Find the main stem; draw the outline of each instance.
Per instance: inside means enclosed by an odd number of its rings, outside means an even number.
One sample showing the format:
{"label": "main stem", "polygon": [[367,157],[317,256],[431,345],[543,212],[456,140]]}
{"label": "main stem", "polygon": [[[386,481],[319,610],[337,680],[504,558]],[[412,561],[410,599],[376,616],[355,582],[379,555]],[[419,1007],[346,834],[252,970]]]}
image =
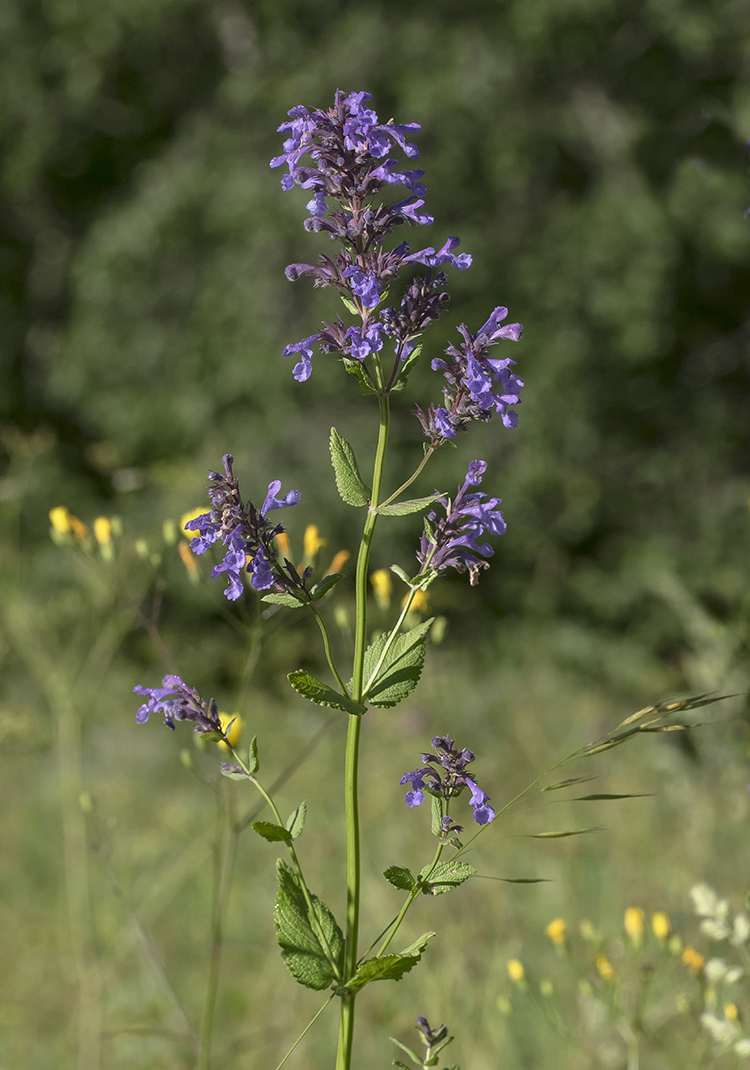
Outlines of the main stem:
{"label": "main stem", "polygon": [[[360,847],[358,781],[358,769],[361,716],[350,715],[347,739],[345,785],[347,840],[347,920],[345,946],[344,979],[356,973],[360,898]],[[372,497],[365,524],[357,562],[356,581],[356,623],[354,659],[352,681],[352,699],[357,702],[361,701],[364,689],[364,659],[366,644],[368,566],[377,513],[389,427],[389,397],[379,395],[379,435],[373,475]],[[335,1070],[350,1070],[353,1042],[355,993],[342,996],[338,1052]]]}

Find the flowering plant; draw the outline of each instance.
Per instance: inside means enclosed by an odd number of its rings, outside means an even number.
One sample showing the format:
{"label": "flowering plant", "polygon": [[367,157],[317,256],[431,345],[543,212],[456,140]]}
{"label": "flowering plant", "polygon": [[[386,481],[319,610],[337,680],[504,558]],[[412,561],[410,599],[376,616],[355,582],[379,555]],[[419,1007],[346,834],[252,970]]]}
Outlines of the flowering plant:
{"label": "flowering plant", "polygon": [[[231,759],[220,766],[225,776],[255,786],[273,818],[253,823],[256,834],[288,851],[287,861],[280,860],[274,920],[282,958],[296,982],[340,1001],[337,1070],[351,1070],[357,995],[374,980],[399,980],[418,964],[433,933],[428,931],[396,953],[389,948],[418,896],[443,894],[463,884],[477,872],[459,856],[498,816],[469,768],[476,759],[471,749],[459,749],[449,735],[436,735],[420,767],[401,776],[407,807],[416,808],[430,795],[434,854],[416,875],[401,865],[386,868],[384,878],[405,896],[401,909],[364,951],[360,945],[361,897],[359,778],[361,732],[366,714],[395,706],[412,693],[421,676],[432,618],[415,625],[408,615],[436,579],[451,568],[476,585],[495,550],[490,541],[507,530],[499,500],[478,489],[489,468],[484,460],[472,459],[454,497],[439,489],[411,499],[404,496],[438,449],[496,414],[505,429],[515,428],[522,384],[504,344],[521,339],[521,324],[507,324],[508,309],[497,305],[478,331],[459,326],[459,340],[430,362],[441,376],[438,400],[413,409],[423,454],[411,475],[393,491],[383,486],[392,396],[403,389],[422,354],[424,332],[447,309],[449,270],[466,271],[472,263],[455,236],[412,253],[407,241],[391,242],[395,228],[431,226],[420,169],[409,169],[393,152],[415,160],[417,124],[383,123],[369,106],[368,92],[338,93],[328,111],[296,106],[279,129],[287,139],[271,168],[286,167],[280,184],[286,192],[297,186],[309,192],[305,229],[329,236],[338,250],[313,264],[294,263],[285,270],[291,281],[310,275],[316,287],[337,287],[346,313],[283,351],[297,359],[291,373],[301,385],[313,374],[313,358],[333,355],[377,405],[378,429],[370,480],[366,481],[352,445],[333,427],[329,449],[337,488],[344,505],[363,511],[362,530],[355,571],[356,621],[352,665],[345,671],[334,648],[322,603],[344,577],[338,570],[316,578],[312,564],[298,570],[287,555],[288,540],[275,512],[300,504],[298,489],[282,495],[280,480],[271,480],[261,507],[242,497],[229,452],[223,458],[223,471],[209,473],[210,509],[187,521],[194,554],[221,554],[210,575],[224,577],[229,601],[257,595],[274,606],[311,612],[319,628],[330,675],[327,682],[300,668],[287,674],[292,688],[306,699],[349,717],[343,778],[346,813],[346,917],[341,927],[330,909],[310,890],[296,844],[306,825],[304,802],[284,821],[270,792],[262,785],[257,740],[242,752],[232,722],[176,673],[165,676],[160,687],[137,686],[139,724],[161,711],[170,729],[179,721],[193,721],[195,733],[221,744]],[[408,514],[423,514],[423,528],[412,569],[390,566],[406,590],[400,613],[387,629],[374,635],[368,622],[369,563],[377,523]],[[575,754],[597,753],[643,731],[661,731],[663,717],[689,703],[642,710],[607,737]],[[422,1016],[417,1023],[427,1050],[423,1066],[437,1066],[439,1051],[449,1042],[445,1026],[433,1031]],[[467,788],[475,833],[465,845],[451,809]],[[199,1069],[209,1067],[213,1012],[208,1006],[200,1036]],[[385,195],[391,186],[407,194],[393,204]]]}

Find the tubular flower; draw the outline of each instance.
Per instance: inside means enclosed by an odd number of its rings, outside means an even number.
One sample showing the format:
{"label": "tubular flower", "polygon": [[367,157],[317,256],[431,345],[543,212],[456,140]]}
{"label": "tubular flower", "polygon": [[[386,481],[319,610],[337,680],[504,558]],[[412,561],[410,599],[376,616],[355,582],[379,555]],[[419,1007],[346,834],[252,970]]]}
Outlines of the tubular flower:
{"label": "tubular flower", "polygon": [[[371,311],[379,305],[400,269],[423,265],[424,276],[413,281],[398,308],[382,308],[377,330],[393,337],[397,360],[385,390],[390,390],[398,377],[399,366],[416,346],[414,339],[442,310],[447,303],[445,265],[464,271],[471,265],[471,255],[454,253],[460,239],[451,236],[438,251],[433,246],[411,253],[407,242],[386,250],[383,242],[399,225],[422,226],[432,224],[433,218],[424,208],[423,170],[403,168],[389,153],[397,148],[411,160],[420,154],[410,137],[421,129],[417,124],[382,123],[368,105],[371,95],[363,91],[346,94],[338,90],[332,107],[325,111],[298,106],[289,111],[289,120],[277,129],[286,136],[282,154],[271,159],[271,168],[286,166],[281,188],[289,191],[296,185],[311,192],[305,226],[309,231],[324,232],[339,243],[340,251],[334,256],[320,255],[317,264],[296,263],[288,265],[285,273],[291,282],[309,274],[317,287],[337,286],[364,322],[355,337],[344,331],[342,324],[323,323],[321,332],[286,347],[283,355],[300,355],[292,375],[301,382],[310,378],[314,346],[324,353],[339,352],[344,360],[362,361],[382,349],[383,341],[374,335]],[[397,203],[384,204],[378,195],[385,186],[403,185],[408,195]]]}
{"label": "tubular flower", "polygon": [[232,471],[233,457],[228,454],[223,457],[224,473],[209,472],[209,496],[213,509],[185,523],[185,528],[198,533],[191,541],[191,548],[195,554],[201,554],[219,540],[227,547],[223,561],[212,569],[212,578],[225,572],[228,583],[225,594],[231,601],[239,598],[243,590],[241,575],[246,571],[251,572],[251,584],[258,591],[274,588],[283,591],[302,590],[311,570],[306,570],[301,578],[287,559],[282,567],[278,562],[278,552],[273,539],[285,530],[280,524],[275,525],[266,518],[271,511],[298,504],[301,492],[295,490],[282,497],[278,496],[281,486],[279,479],[271,482],[263,505],[259,510],[249,501],[243,505],[237,480]]}
{"label": "tubular flower", "polygon": [[438,500],[447,514],[441,519],[434,510],[428,514],[417,557],[423,570],[430,569],[440,572],[451,566],[459,572],[469,572],[471,585],[477,585],[480,570],[489,567],[485,559],[495,552],[489,544],[477,542],[485,535],[496,536],[505,533],[506,525],[502,514],[497,508],[501,499],[491,499],[481,492],[471,493],[469,488],[480,484],[487,467],[483,460],[475,460],[470,463],[464,483],[452,503],[446,496]]}
{"label": "tubular flower", "polygon": [[[402,776],[400,784],[412,784],[405,797],[406,804],[410,807],[417,807],[423,802],[425,791],[436,797],[448,800],[460,794],[466,786],[471,792],[470,804],[475,822],[482,826],[492,821],[496,815],[489,803],[489,797],[477,785],[473,777],[465,772],[466,767],[475,760],[474,752],[466,749],[459,751],[454,747],[454,742],[449,736],[432,738],[431,744],[439,753],[422,753],[422,760],[425,766]],[[443,770],[443,775],[436,770],[435,766]]]}
{"label": "tubular flower", "polygon": [[202,699],[198,692],[187,685],[178,675],[165,675],[160,688],[147,688],[141,685],[134,686],[134,692],[148,700],[137,710],[136,723],[145,723],[152,712],[164,711],[166,726],[175,729],[174,721],[191,721],[195,723],[194,731],[199,733],[214,732],[224,733],[216,702],[212,699],[209,703]]}
{"label": "tubular flower", "polygon": [[516,363],[510,358],[492,358],[489,354],[490,348],[502,341],[517,341],[522,337],[523,327],[518,323],[500,325],[508,314],[508,309],[498,305],[481,329],[472,335],[463,323],[458,329],[464,342],[459,346],[451,345],[445,351],[447,359],[435,358],[432,362],[432,368],[443,372],[447,383],[443,392],[444,406],[431,406],[426,415],[419,407],[415,411],[426,435],[434,445],[445,439],[455,440],[458,431],[465,430],[471,421],[488,421],[495,412],[499,414],[505,427],[515,428],[519,417],[510,407],[520,403],[519,391],[525,383],[510,370]]}

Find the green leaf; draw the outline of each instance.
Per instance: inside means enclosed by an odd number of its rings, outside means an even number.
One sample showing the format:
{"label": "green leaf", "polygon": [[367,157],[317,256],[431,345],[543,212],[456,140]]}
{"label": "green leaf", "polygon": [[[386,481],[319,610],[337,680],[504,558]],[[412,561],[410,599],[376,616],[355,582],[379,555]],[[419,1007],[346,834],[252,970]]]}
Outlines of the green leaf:
{"label": "green leaf", "polygon": [[580,797],[575,797],[569,801],[597,801],[616,800],[646,797],[651,797],[654,793],[626,793],[622,794],[604,793],[598,793],[596,794],[591,794]]}
{"label": "green leaf", "polygon": [[431,796],[431,833],[436,836],[441,836],[443,832],[442,820],[443,814],[443,809],[442,800],[436,796]]}
{"label": "green leaf", "polygon": [[315,678],[305,671],[300,669],[288,674],[288,678],[292,687],[304,697],[321,706],[339,709],[351,714],[360,715],[366,712],[366,707],[342,695]]}
{"label": "green leaf", "polygon": [[422,892],[433,896],[447,892],[461,885],[477,872],[476,868],[460,861],[438,862],[430,874],[430,865],[426,866],[420,873],[421,882],[429,872],[429,876],[422,888]]}
{"label": "green leaf", "polygon": [[411,587],[412,582],[404,570],[398,565],[395,564],[390,566],[390,570],[408,586]]}
{"label": "green leaf", "polygon": [[289,817],[286,822],[286,828],[289,832],[292,840],[297,839],[302,833],[304,828],[307,810],[306,803],[303,801]]}
{"label": "green leaf", "polygon": [[356,317],[359,316],[359,312],[356,306],[352,300],[341,293],[340,295],[341,300],[347,310],[352,315]]}
{"label": "green leaf", "polygon": [[[373,706],[386,708],[395,706],[412,692],[418,683],[423,668],[425,653],[425,637],[435,618],[431,618],[406,633],[397,636],[391,645],[374,682],[369,687],[365,697]],[[383,633],[365,651],[364,668],[364,680],[369,680],[375,670],[389,639],[389,633]]]}
{"label": "green leaf", "polygon": [[248,751],[248,757],[246,762],[247,770],[250,775],[254,775],[259,770],[259,762],[257,736],[254,736],[250,743]]}
{"label": "green leaf", "polygon": [[229,779],[236,780],[243,780],[247,779],[246,775],[243,770],[238,767],[229,765],[222,764],[220,767],[221,774]]}
{"label": "green leaf", "polygon": [[398,981],[418,963],[429,939],[434,936],[435,932],[429,932],[424,934],[408,948],[398,954],[392,954],[366,960],[359,965],[355,974],[343,987],[347,992],[357,992],[367,984],[373,981],[390,979]]}
{"label": "green leaf", "polygon": [[251,826],[256,833],[269,842],[283,842],[290,843],[292,839],[290,832],[285,828],[274,823],[260,821],[253,822]]}
{"label": "green leaf", "polygon": [[280,859],[277,865],[279,885],[274,911],[274,921],[282,958],[293,977],[301,984],[315,990],[323,990],[338,979],[344,941],[342,933],[329,909],[315,895],[311,896],[313,914],[312,918],[297,874]]}
{"label": "green leaf", "polygon": [[342,499],[345,503],[357,507],[366,506],[369,502],[371,493],[364,483],[360,475],[353,449],[349,443],[338,433],[336,429],[332,427],[330,438],[330,450],[337,488]]}
{"label": "green leaf", "polygon": [[596,774],[582,776],[569,778],[559,782],[546,786],[540,790],[544,792],[558,790],[577,784],[587,782],[597,778]]}
{"label": "green leaf", "polygon": [[420,512],[444,495],[439,494],[416,499],[406,500],[377,508],[376,512],[383,515],[400,516]]}
{"label": "green leaf", "polygon": [[291,608],[298,608],[306,604],[306,603],[293,595],[286,593],[271,593],[262,598],[263,602],[281,605]]}
{"label": "green leaf", "polygon": [[310,600],[314,602],[318,601],[344,577],[344,573],[332,573],[327,575],[312,587],[310,591]]}
{"label": "green leaf", "polygon": [[560,838],[601,831],[603,830],[601,826],[588,828],[572,830],[558,831],[543,832],[535,834],[530,834],[532,838],[541,838],[545,839]]}
{"label": "green leaf", "polygon": [[422,351],[422,345],[420,342],[412,351],[407,359],[401,366],[399,374],[395,384],[392,388],[392,392],[404,389],[408,377],[418,361]]}
{"label": "green leaf", "polygon": [[389,883],[398,889],[404,891],[411,891],[414,887],[416,883],[415,879],[408,868],[396,866],[390,866],[384,871],[383,875]]}

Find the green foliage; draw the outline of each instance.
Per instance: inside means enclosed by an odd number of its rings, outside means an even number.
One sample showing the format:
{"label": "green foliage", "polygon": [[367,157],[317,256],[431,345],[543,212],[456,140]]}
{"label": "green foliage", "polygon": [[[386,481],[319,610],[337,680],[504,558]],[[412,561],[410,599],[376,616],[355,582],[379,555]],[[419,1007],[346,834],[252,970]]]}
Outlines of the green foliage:
{"label": "green foliage", "polygon": [[280,860],[277,864],[279,886],[274,913],[274,919],[278,941],[282,949],[282,958],[293,977],[303,986],[321,991],[337,980],[343,946],[343,934],[328,908],[315,895],[311,896],[312,916],[297,875],[287,864]]}
{"label": "green foliage", "polygon": [[366,707],[335,691],[303,670],[297,670],[287,675],[292,686],[297,692],[318,705],[338,709],[351,714],[360,715],[365,712]]}
{"label": "green foliage", "polygon": [[391,866],[384,871],[383,875],[389,883],[398,889],[404,891],[411,891],[415,886],[416,882],[414,877],[407,867]]}
{"label": "green foliage", "polygon": [[354,452],[350,444],[339,434],[335,428],[331,428],[330,439],[330,447],[331,459],[335,475],[337,489],[342,500],[347,504],[357,507],[367,505],[370,499],[371,492],[364,483],[360,475]]}
{"label": "green foliage", "polygon": [[434,867],[426,866],[420,873],[420,881],[423,894],[435,896],[449,891],[460,886],[468,880],[477,872],[476,868],[466,863],[457,860],[453,861],[438,862]]}
{"label": "green foliage", "polygon": [[428,932],[423,934],[408,947],[398,954],[386,954],[380,957],[368,959],[360,963],[354,976],[347,980],[342,988],[350,992],[356,992],[372,981],[383,980],[399,980],[419,962],[429,939],[436,933]]}
{"label": "green foliage", "polygon": [[436,494],[421,498],[401,501],[390,505],[381,506],[376,510],[379,514],[395,516],[401,516],[423,511],[428,506],[437,500],[442,495]]}
{"label": "green foliage", "polygon": [[425,651],[425,637],[435,619],[431,618],[407,632],[397,636],[383,657],[390,636],[384,634],[375,639],[366,650],[364,665],[364,679],[368,682],[365,698],[373,706],[387,708],[395,706],[412,692],[418,683],[424,663]]}
{"label": "green foliage", "polygon": [[293,837],[289,829],[285,828],[273,823],[262,821],[252,822],[252,829],[260,836],[270,842],[281,842],[290,843]]}
{"label": "green foliage", "polygon": [[307,805],[303,801],[293,812],[287,820],[286,827],[289,831],[292,840],[297,839],[303,833],[307,812]]}

